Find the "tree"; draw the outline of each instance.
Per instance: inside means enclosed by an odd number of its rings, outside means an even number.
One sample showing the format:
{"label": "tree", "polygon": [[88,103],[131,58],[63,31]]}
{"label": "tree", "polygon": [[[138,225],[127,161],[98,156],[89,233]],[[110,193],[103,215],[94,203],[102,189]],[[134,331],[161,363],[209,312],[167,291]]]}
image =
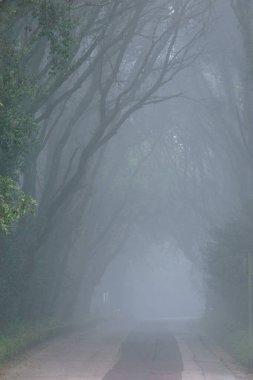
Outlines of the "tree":
{"label": "tree", "polygon": [[[37,148],[26,158],[24,174],[24,189],[35,195],[38,201],[38,209],[36,217],[31,224],[23,224],[17,233],[16,238],[24,259],[21,270],[26,274],[20,288],[20,309],[24,317],[43,311],[48,313],[46,298],[41,296],[39,308],[37,295],[44,286],[45,278],[42,273],[47,273],[50,267],[48,288],[57,288],[58,279],[63,276],[65,264],[73,254],[71,247],[90,203],[92,188],[97,171],[96,159],[99,167],[102,162],[98,157],[101,148],[107,145],[133,113],[145,106],[178,97],[178,93],[161,94],[159,89],[170,85],[177,74],[193,63],[199,52],[192,49],[198,46],[205,25],[204,16],[208,9],[209,2],[192,0],[169,1],[158,1],[154,3],[147,0],[129,1],[112,1],[98,7],[80,7],[72,2],[61,6],[56,2],[45,1],[32,3],[30,8],[24,7],[24,14],[15,19],[11,33],[21,32],[19,39],[22,52],[22,61],[26,66],[27,73],[32,77],[35,83],[35,93],[29,107],[39,126],[37,137]],[[89,252],[84,251],[81,259],[83,267],[89,267],[89,259],[98,266],[100,262],[109,263],[101,251],[96,260],[89,256]],[[78,23],[74,29],[71,20],[77,16],[78,10]]]}

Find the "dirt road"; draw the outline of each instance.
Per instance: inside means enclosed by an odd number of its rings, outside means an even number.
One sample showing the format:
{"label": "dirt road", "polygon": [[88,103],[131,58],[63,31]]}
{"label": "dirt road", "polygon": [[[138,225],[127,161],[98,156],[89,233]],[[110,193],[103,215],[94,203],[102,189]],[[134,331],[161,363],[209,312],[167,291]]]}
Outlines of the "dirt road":
{"label": "dirt road", "polygon": [[129,324],[123,327],[118,321],[111,323],[105,323],[82,332],[78,331],[69,335],[51,340],[33,349],[7,365],[2,370],[0,376],[1,380],[125,380],[237,380],[246,379],[246,375],[241,371],[215,347],[207,343],[192,329],[188,330],[181,323],[173,324],[166,322],[148,322],[135,325]]}

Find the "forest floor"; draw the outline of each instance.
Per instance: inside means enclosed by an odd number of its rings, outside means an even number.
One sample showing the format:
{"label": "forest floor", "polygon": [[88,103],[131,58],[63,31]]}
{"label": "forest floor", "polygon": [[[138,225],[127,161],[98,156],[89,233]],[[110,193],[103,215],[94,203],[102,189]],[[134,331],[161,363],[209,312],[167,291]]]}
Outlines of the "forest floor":
{"label": "forest floor", "polygon": [[134,324],[133,322],[124,324],[119,319],[111,322],[104,322],[98,325],[83,330],[73,332],[47,341],[19,356],[5,365],[0,372],[0,380],[128,380],[232,380],[253,379],[253,377],[249,376],[238,366],[233,361],[229,355],[212,343],[191,324],[183,322],[149,322]]}

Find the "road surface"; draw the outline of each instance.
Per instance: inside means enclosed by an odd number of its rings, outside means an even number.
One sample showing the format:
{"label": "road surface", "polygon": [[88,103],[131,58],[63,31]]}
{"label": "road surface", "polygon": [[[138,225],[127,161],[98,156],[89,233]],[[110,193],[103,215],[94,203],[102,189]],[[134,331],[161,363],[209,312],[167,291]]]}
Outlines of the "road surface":
{"label": "road surface", "polygon": [[119,320],[112,323],[104,323],[81,332],[80,331],[61,337],[55,338],[40,345],[14,360],[3,368],[0,373],[0,380],[133,380],[239,380],[246,379],[246,375],[234,365],[230,359],[221,351],[209,343],[191,328],[187,331],[185,323],[147,322],[135,325],[129,324],[123,327]]}

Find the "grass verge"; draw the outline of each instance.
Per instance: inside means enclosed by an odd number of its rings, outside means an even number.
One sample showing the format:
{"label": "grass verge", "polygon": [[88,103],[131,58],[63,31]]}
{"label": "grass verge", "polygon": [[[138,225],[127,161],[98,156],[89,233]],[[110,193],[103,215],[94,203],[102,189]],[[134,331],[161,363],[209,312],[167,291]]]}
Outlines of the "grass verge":
{"label": "grass verge", "polygon": [[226,350],[230,352],[233,357],[241,364],[246,368],[248,368],[249,364],[250,356],[250,350],[249,335],[247,329],[242,328],[237,330],[232,331],[224,336],[223,341],[223,345]]}
{"label": "grass verge", "polygon": [[204,328],[207,333],[211,337],[227,352],[239,363],[248,370],[249,365],[250,355],[250,346],[248,328],[240,324],[230,320],[216,320],[211,318],[207,318],[203,321],[204,323]]}
{"label": "grass verge", "polygon": [[59,325],[58,321],[43,321],[32,324],[22,323],[20,322],[13,325],[0,335],[0,365],[2,365],[5,361],[22,352],[28,348],[49,338],[58,335],[59,331],[57,330],[61,330],[65,327]]}

